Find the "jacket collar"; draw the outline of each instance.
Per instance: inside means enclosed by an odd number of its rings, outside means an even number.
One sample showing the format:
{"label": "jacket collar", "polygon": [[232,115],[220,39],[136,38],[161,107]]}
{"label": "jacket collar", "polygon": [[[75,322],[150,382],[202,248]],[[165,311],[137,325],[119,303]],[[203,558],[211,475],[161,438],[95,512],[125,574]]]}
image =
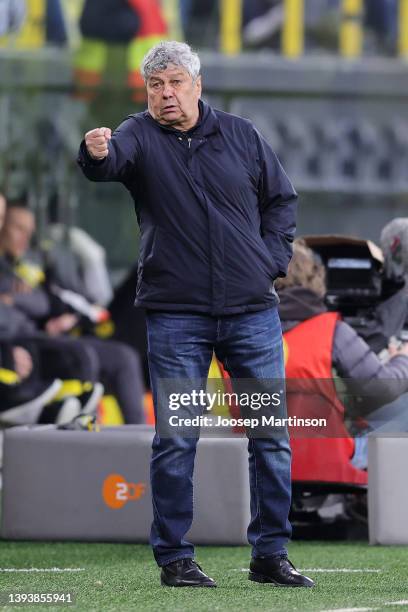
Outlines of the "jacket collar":
{"label": "jacket collar", "polygon": [[[219,120],[211,106],[201,99],[199,101],[200,117],[196,125],[187,132],[199,136],[207,137],[216,134],[220,132],[220,125]],[[152,124],[158,128],[169,133],[180,134],[181,131],[174,128],[165,126],[157,122],[150,114],[147,109],[144,113],[145,118]]]}

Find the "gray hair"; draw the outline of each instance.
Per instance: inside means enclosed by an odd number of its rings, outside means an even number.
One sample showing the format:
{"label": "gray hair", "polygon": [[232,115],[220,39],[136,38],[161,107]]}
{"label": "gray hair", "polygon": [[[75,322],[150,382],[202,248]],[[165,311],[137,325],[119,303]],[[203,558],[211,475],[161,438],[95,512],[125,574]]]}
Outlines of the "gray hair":
{"label": "gray hair", "polygon": [[384,263],[385,273],[387,277],[397,279],[408,276],[408,217],[395,218],[382,229],[380,241],[384,257]]}
{"label": "gray hair", "polygon": [[175,41],[162,41],[151,49],[144,57],[141,68],[141,72],[145,82],[149,79],[152,74],[165,70],[169,64],[172,64],[183,67],[191,76],[194,82],[200,74],[200,60],[197,53],[193,52],[191,48],[188,44]]}

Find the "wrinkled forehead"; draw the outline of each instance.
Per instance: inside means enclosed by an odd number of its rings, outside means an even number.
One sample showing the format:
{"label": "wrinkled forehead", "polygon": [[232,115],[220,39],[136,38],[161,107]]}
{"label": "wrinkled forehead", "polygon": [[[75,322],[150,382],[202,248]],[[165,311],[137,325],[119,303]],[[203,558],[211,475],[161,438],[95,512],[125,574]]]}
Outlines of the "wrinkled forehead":
{"label": "wrinkled forehead", "polygon": [[166,68],[163,70],[156,71],[151,74],[148,81],[155,80],[163,80],[161,81],[167,80],[173,78],[181,77],[186,78],[192,78],[190,74],[184,67],[172,64],[168,64]]}

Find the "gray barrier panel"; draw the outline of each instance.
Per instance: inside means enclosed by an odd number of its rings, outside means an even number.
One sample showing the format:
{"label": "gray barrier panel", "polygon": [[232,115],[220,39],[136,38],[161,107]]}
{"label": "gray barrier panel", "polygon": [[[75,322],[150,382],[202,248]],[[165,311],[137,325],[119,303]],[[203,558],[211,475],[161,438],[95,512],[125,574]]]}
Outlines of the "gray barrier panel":
{"label": "gray barrier panel", "polygon": [[[1,534],[4,539],[47,540],[113,541],[147,542],[152,518],[149,467],[153,430],[145,426],[126,426],[115,428],[106,428],[99,432],[57,430],[52,426],[16,427],[5,434]],[[196,544],[246,544],[246,527],[249,521],[249,498],[247,442],[243,437],[201,438],[198,447],[195,472],[195,518],[189,536]]]}
{"label": "gray barrier panel", "polygon": [[408,523],[407,519],[408,499],[408,477],[406,467],[408,460],[408,434],[385,434],[380,437],[370,435],[368,445],[368,472],[369,476],[368,489],[369,535],[370,544],[382,544],[387,545],[408,544]]}

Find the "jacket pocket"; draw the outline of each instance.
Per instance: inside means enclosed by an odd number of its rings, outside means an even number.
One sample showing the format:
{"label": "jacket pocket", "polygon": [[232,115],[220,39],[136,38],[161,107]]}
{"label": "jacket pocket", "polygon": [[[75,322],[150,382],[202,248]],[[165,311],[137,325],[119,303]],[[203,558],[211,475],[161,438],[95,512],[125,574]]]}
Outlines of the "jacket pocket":
{"label": "jacket pocket", "polygon": [[274,281],[277,277],[279,273],[279,269],[276,263],[272,257],[269,251],[267,246],[263,240],[261,236],[260,236],[258,241],[259,247],[261,251],[263,256],[263,260],[265,264],[265,271],[269,278]]}

